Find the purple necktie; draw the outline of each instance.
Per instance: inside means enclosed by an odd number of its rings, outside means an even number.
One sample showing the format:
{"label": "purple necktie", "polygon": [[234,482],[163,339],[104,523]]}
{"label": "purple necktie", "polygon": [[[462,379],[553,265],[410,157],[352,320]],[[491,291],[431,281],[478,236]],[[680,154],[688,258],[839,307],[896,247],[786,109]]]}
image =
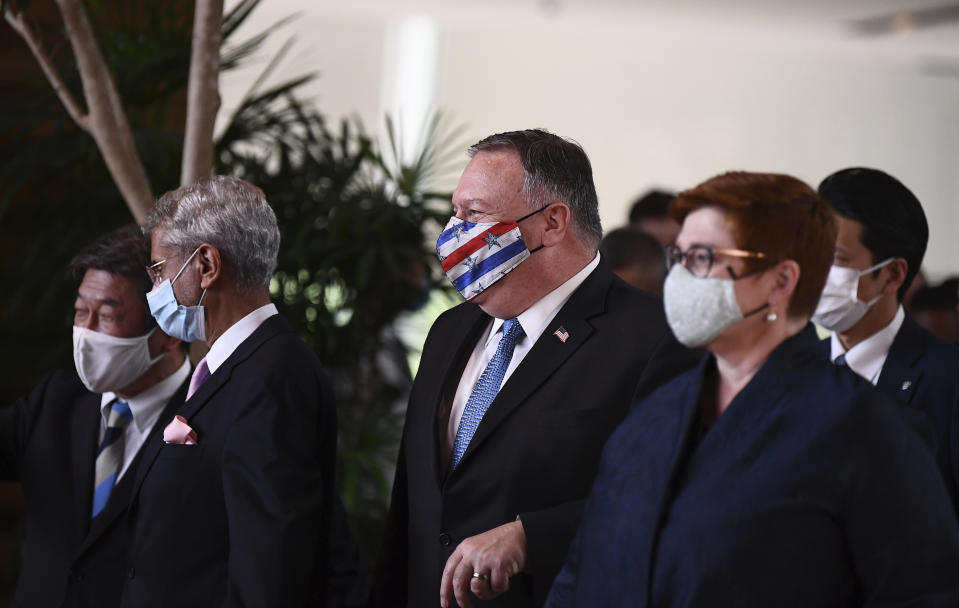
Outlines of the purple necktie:
{"label": "purple necktie", "polygon": [[192,375],[187,395],[187,400],[191,398],[194,394],[206,380],[210,376],[210,372],[204,356],[199,362]]}

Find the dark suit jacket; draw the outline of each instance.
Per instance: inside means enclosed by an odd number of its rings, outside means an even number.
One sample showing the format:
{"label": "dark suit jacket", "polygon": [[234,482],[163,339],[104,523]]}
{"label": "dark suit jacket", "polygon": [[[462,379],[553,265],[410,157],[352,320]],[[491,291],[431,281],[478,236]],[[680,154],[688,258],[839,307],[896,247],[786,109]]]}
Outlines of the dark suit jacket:
{"label": "dark suit jacket", "polygon": [[877,383],[877,387],[913,408],[922,412],[932,430],[936,458],[957,514],[959,514],[959,348],[943,341],[917,324],[908,314],[891,347]]}
{"label": "dark suit jacket", "polygon": [[[529,573],[512,577],[510,591],[487,604],[502,606],[541,605],[572,538],[606,438],[625,415],[641,378],[653,385],[692,363],[693,353],[679,346],[666,325],[661,300],[625,285],[601,262],[553,319],[492,402],[457,468],[448,477],[439,434],[445,434],[450,402],[470,353],[491,319],[474,304],[465,303],[441,315],[429,332],[409,402],[385,543],[374,580],[373,606],[437,607],[441,575],[446,561],[460,541],[521,517],[527,540]],[[562,325],[570,335],[565,344],[552,333]]]}
{"label": "dark suit jacket", "polygon": [[636,407],[609,440],[566,565],[556,580],[546,607],[735,607],[958,606],[959,598],[959,529],[933,459],[894,402],[866,381],[823,360],[813,328],[809,327],[780,345],[704,436],[698,434],[704,379],[713,359],[661,387]]}
{"label": "dark suit jacket", "polygon": [[[907,314],[891,346],[876,386],[910,408],[909,413],[916,413],[912,423],[922,426],[923,435],[931,446],[957,514],[959,514],[959,348],[943,341],[920,326]],[[828,358],[830,351],[830,339],[820,342],[824,352]]]}
{"label": "dark suit jacket", "polygon": [[335,417],[329,383],[318,361],[279,314],[263,322],[206,381],[178,412],[197,433],[197,445],[166,444],[159,438],[145,445],[131,503],[132,540],[127,583],[121,600],[124,607],[323,606],[328,547],[331,489],[336,443]]}
{"label": "dark suit jacket", "polygon": [[[0,475],[5,480],[22,482],[26,502],[26,542],[13,606],[32,608],[63,606],[101,608],[117,607],[125,578],[129,531],[124,520],[140,455],[131,465],[112,492],[106,508],[91,522],[95,458],[99,441],[101,395],[88,392],[75,373],[57,372],[47,377],[33,392],[10,407],[0,409]],[[154,439],[162,434],[163,423],[182,402],[188,385],[186,381],[164,410],[150,436]]]}

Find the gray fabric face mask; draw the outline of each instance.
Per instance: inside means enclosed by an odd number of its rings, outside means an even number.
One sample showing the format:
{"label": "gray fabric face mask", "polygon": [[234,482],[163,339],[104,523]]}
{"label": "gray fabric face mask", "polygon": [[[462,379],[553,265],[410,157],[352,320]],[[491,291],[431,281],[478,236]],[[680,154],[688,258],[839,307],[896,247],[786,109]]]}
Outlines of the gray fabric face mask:
{"label": "gray fabric face mask", "polygon": [[744,318],[736,297],[733,279],[710,277],[696,277],[681,264],[675,264],[669,273],[664,284],[664,305],[668,324],[679,342],[690,348],[700,347],[712,341],[728,327]]}

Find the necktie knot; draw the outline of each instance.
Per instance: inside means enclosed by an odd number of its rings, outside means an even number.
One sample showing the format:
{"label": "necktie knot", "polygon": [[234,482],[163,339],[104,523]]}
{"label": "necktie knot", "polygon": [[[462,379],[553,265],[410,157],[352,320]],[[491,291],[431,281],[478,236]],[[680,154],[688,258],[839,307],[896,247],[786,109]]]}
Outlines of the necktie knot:
{"label": "necktie knot", "polygon": [[186,399],[189,399],[211,375],[204,356],[198,363],[191,377]]}
{"label": "necktie knot", "polygon": [[517,342],[525,333],[520,323],[517,318],[512,318],[504,321],[502,328],[502,336],[499,348],[513,348]]}
{"label": "necktie knot", "polygon": [[834,360],[834,364],[841,367],[847,365],[846,361],[846,357],[845,353],[844,353],[840,355]]}

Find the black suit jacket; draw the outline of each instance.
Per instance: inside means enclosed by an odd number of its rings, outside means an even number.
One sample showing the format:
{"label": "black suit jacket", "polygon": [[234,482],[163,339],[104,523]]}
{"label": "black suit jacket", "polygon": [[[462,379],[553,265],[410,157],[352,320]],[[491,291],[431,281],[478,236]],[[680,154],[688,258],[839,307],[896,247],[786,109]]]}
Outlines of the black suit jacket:
{"label": "black suit jacket", "polygon": [[[529,606],[542,604],[572,538],[606,438],[627,412],[640,380],[649,388],[692,364],[693,353],[679,346],[666,325],[661,300],[625,285],[601,262],[560,310],[504,385],[487,411],[458,467],[447,476],[440,436],[445,433],[451,399],[470,354],[491,318],[475,305],[467,302],[441,315],[428,335],[410,399],[401,447],[385,544],[374,581],[373,606],[438,607],[440,579],[446,561],[460,541],[521,517],[527,540],[529,573],[513,577],[510,590],[488,605]],[[552,334],[561,326],[570,334],[565,343]]]}
{"label": "black suit jacket", "polygon": [[[21,481],[26,501],[26,539],[20,573],[13,605],[34,608],[63,606],[74,607],[107,608],[118,605],[124,580],[129,533],[125,520],[130,494],[142,450],[115,487],[104,510],[91,522],[95,459],[99,441],[101,395],[88,392],[75,373],[55,372],[47,377],[33,392],[0,412],[0,477],[6,481]],[[186,381],[167,405],[151,433],[152,440],[162,434],[162,423],[182,403],[187,387]]]}
{"label": "black suit jacket", "polygon": [[929,426],[934,443],[935,456],[954,506],[959,514],[959,348],[945,342],[920,326],[908,314],[891,347],[877,383],[878,388],[894,396],[903,403],[921,412]]}
{"label": "black suit jacket", "polygon": [[124,607],[324,606],[332,483],[336,443],[335,414],[328,380],[318,361],[279,314],[264,321],[228,358],[178,411],[197,433],[197,445],[165,444],[159,437],[144,446],[131,509],[132,539],[127,581],[121,601]]}

